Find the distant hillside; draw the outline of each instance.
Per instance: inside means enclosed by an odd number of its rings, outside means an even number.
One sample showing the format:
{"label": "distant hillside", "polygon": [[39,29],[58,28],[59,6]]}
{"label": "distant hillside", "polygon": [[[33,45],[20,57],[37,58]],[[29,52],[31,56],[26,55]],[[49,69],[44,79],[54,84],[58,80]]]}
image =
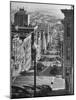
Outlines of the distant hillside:
{"label": "distant hillside", "polygon": [[[33,12],[27,12],[30,16],[30,23],[33,24],[46,23],[55,23],[59,20],[61,19],[59,19],[55,16],[54,15],[56,14],[52,15],[54,14],[50,12],[50,13],[47,11],[35,11]],[[18,11],[16,10],[11,10],[11,21],[13,24],[14,20],[14,14]]]}
{"label": "distant hillside", "polygon": [[48,13],[50,12],[42,11],[36,11],[30,14],[30,20],[31,24],[46,23],[55,23],[59,20],[61,20],[56,17],[57,16],[53,16],[53,14]]}

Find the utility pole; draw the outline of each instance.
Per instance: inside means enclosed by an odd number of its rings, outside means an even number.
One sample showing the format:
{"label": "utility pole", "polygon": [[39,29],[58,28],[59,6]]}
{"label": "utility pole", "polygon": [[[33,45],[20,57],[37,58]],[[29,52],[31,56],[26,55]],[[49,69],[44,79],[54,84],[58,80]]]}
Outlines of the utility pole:
{"label": "utility pole", "polygon": [[31,51],[32,59],[34,70],[34,97],[36,97],[36,68],[37,70],[36,65],[36,48],[34,44],[34,31],[31,36]]}

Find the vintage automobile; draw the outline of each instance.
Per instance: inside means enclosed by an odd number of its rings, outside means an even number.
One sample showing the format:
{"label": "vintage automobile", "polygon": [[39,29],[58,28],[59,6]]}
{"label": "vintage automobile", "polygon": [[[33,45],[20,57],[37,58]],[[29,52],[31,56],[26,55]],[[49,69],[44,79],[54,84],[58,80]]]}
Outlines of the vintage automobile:
{"label": "vintage automobile", "polygon": [[[11,93],[11,97],[12,99],[17,98],[23,98],[34,97],[34,86],[28,86],[24,85],[23,87],[17,86],[12,86]],[[52,92],[52,89],[47,85],[38,85],[40,86],[36,86],[36,91],[35,96],[48,96],[48,94]]]}
{"label": "vintage automobile", "polygon": [[[28,90],[23,87],[17,86],[12,86],[11,89],[11,97],[12,99],[17,98],[25,98],[32,97],[32,95],[27,91]],[[29,87],[28,86],[28,88],[29,88]]]}

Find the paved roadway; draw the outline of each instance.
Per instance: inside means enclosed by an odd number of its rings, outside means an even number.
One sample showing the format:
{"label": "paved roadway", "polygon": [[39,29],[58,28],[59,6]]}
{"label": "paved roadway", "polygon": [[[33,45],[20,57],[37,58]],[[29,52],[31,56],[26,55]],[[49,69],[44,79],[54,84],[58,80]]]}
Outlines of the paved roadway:
{"label": "paved roadway", "polygon": [[[47,66],[40,74],[36,76],[36,85],[50,85],[48,86],[52,87],[53,90],[64,89],[65,89],[65,80],[61,78],[57,78],[53,76],[47,75],[50,70],[51,67],[49,66],[52,62],[49,61],[49,62],[44,61],[43,63],[45,63],[43,64]],[[21,86],[26,85],[30,85],[30,86],[34,85],[34,77],[33,73],[30,75],[31,72],[30,72],[27,74],[21,75],[17,77],[14,81],[13,85],[17,85]],[[44,57],[51,58],[56,57],[60,57],[56,55],[41,55]],[[53,84],[50,83],[53,82]]]}
{"label": "paved roadway", "polygon": [[[64,89],[65,89],[65,80],[61,78],[57,78],[52,76],[36,76],[36,85],[50,85],[48,86],[52,87],[53,90]],[[27,86],[33,86],[34,84],[34,76],[19,76],[14,80],[13,85],[16,85],[20,86],[27,85],[25,86],[29,85]],[[54,84],[51,84],[52,81]]]}

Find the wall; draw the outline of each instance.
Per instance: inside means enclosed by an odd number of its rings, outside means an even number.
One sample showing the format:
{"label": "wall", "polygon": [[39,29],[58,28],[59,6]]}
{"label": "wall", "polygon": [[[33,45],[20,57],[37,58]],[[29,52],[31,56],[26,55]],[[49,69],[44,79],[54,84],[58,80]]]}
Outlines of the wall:
{"label": "wall", "polygon": [[69,80],[69,86],[68,90],[72,93],[74,92],[73,88],[74,88],[73,84],[74,80],[73,82],[74,68],[74,10],[73,9],[69,10],[65,10],[67,9],[61,11],[65,14],[65,17],[63,21],[64,27],[64,46],[63,51],[64,55],[63,53],[64,62],[63,71],[63,76],[64,78]]}

